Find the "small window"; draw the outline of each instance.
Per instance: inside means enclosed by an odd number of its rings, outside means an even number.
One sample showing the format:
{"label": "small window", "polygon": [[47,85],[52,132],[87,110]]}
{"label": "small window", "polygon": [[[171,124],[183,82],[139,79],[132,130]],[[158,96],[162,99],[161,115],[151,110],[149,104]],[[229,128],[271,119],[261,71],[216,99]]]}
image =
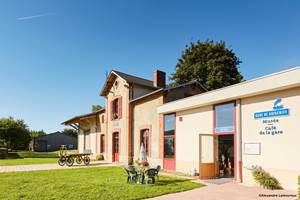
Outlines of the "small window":
{"label": "small window", "polygon": [[150,153],[149,149],[150,145],[149,144],[149,129],[143,129],[142,131],[141,129],[140,138],[140,146],[142,146],[143,145],[145,149],[146,155],[149,156],[149,151]]}
{"label": "small window", "polygon": [[103,114],[101,118],[102,122],[103,124],[104,122],[104,116]]}
{"label": "small window", "polygon": [[118,109],[119,111],[118,106],[118,99],[115,99],[113,102],[112,114],[112,118],[114,119],[118,119]]}
{"label": "small window", "polygon": [[100,137],[100,153],[104,153],[105,151],[105,136],[103,133]]}
{"label": "small window", "polygon": [[122,97],[119,97],[117,98],[112,101],[111,102],[111,119],[113,120],[120,119],[122,115]]}
{"label": "small window", "polygon": [[234,132],[234,103],[229,103],[225,104],[217,105],[215,107],[215,131],[216,133],[229,132]]}
{"label": "small window", "polygon": [[99,120],[96,120],[96,125],[95,132],[101,132],[101,128]]}

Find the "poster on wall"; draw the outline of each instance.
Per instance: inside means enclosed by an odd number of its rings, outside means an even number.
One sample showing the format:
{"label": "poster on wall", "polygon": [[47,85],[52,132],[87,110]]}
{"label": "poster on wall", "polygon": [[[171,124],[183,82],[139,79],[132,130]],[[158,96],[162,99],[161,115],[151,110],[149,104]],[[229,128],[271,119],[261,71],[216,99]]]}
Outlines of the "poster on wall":
{"label": "poster on wall", "polygon": [[260,153],[261,149],[261,144],[259,143],[244,143],[244,154],[251,155],[260,155],[261,151]]}

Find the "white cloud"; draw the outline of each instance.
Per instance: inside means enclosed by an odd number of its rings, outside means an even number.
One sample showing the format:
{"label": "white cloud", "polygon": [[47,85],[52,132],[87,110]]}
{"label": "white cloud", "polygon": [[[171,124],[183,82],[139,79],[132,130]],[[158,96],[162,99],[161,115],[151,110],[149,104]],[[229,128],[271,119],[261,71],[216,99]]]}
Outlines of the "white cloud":
{"label": "white cloud", "polygon": [[55,13],[44,13],[42,14],[35,15],[20,17],[18,17],[17,20],[28,20],[36,18],[47,17],[45,16],[55,15]]}

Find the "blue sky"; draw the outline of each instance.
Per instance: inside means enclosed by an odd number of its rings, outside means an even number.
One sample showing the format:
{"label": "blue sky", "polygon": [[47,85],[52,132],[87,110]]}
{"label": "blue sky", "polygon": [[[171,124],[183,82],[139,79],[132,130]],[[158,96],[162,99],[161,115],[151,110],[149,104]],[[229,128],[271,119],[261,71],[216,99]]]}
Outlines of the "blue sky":
{"label": "blue sky", "polygon": [[201,39],[224,40],[243,62],[239,67],[246,80],[295,66],[300,65],[300,1],[263,0],[255,1],[184,1],[170,0],[102,1],[98,0],[80,1],[70,0],[28,1],[0,0],[0,117],[12,116],[16,118],[24,119],[32,129],[43,129],[48,132],[64,129],[61,122],[75,115],[90,112],[92,104],[104,104],[104,100],[98,95],[105,79],[105,72],[115,69],[147,78],[152,80],[152,72],[157,68],[172,73],[179,57],[186,44],[193,40]]}

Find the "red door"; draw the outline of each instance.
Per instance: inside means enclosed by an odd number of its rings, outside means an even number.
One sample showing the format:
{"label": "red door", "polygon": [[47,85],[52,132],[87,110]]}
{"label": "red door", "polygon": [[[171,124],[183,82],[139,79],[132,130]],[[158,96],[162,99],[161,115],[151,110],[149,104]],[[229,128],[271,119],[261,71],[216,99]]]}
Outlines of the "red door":
{"label": "red door", "polygon": [[113,160],[114,162],[118,162],[119,160],[119,134],[120,133],[117,132],[113,133]]}
{"label": "red door", "polygon": [[164,132],[163,143],[164,141],[163,147],[163,151],[164,155],[163,160],[163,165],[164,169],[174,171],[176,170],[176,149],[175,130],[175,126],[176,128],[175,121],[176,117],[175,113],[171,113],[173,114],[168,114],[164,115]]}

